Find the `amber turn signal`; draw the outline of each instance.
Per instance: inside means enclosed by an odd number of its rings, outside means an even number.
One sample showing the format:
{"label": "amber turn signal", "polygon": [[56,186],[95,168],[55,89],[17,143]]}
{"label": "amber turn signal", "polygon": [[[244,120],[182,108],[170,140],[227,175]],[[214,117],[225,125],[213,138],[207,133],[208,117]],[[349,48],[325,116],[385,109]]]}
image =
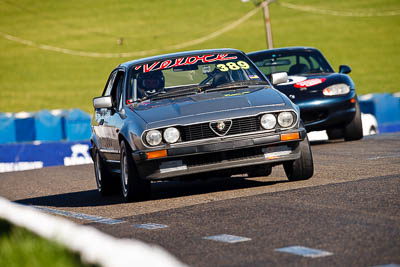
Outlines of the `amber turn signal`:
{"label": "amber turn signal", "polygon": [[296,133],[289,133],[281,134],[280,136],[280,140],[283,141],[296,140],[300,139],[300,135],[299,132],[294,132]]}
{"label": "amber turn signal", "polygon": [[147,153],[147,158],[149,159],[153,159],[157,158],[166,157],[167,155],[167,150],[159,150],[157,151],[147,152],[146,155]]}

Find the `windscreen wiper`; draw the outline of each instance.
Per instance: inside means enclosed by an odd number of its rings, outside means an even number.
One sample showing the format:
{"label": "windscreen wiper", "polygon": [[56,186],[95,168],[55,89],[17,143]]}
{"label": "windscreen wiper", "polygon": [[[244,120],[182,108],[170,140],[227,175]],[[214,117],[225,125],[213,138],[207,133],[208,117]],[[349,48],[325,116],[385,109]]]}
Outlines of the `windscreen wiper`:
{"label": "windscreen wiper", "polygon": [[232,90],[246,88],[248,88],[250,84],[251,85],[269,85],[267,82],[263,81],[253,81],[250,80],[246,81],[242,81],[225,83],[220,85],[216,87],[205,90],[205,92],[212,92],[217,91]]}
{"label": "windscreen wiper", "polygon": [[193,85],[188,88],[182,89],[176,89],[170,92],[165,92],[162,94],[157,94],[150,97],[151,100],[157,100],[169,98],[185,96],[199,93],[203,92],[204,89],[210,87],[210,85]]}

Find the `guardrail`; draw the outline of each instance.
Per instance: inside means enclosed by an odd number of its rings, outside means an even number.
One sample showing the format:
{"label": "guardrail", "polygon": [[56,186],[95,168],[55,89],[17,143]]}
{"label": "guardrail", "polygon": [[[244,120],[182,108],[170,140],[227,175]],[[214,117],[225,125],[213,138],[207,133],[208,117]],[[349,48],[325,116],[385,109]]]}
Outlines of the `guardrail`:
{"label": "guardrail", "polygon": [[42,142],[55,141],[74,141],[87,140],[90,138],[91,132],[90,124],[91,118],[89,114],[79,109],[71,109],[69,110],[51,110],[53,111],[44,110],[32,113],[23,112],[15,113],[0,113],[0,144],[17,143],[40,141]]}
{"label": "guardrail", "polygon": [[373,94],[363,95],[359,97],[359,100],[361,111],[366,114],[370,114],[374,115],[377,121],[378,127],[378,131],[381,133],[396,132],[400,131],[400,91],[399,93],[393,94],[384,93],[378,94]]}
{"label": "guardrail", "polygon": [[65,166],[85,164],[91,163],[93,162],[89,154],[90,141],[86,140],[86,141],[73,142],[63,141],[65,142],[26,143],[0,144],[0,173],[5,172],[19,171],[54,166]]}

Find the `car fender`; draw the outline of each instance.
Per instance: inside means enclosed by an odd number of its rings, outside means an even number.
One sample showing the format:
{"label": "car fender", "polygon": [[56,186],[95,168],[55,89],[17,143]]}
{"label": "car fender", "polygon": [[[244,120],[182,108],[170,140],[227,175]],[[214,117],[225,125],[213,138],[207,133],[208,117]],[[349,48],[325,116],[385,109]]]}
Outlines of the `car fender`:
{"label": "car fender", "polygon": [[94,161],[95,151],[96,147],[99,147],[99,142],[97,136],[92,132],[90,140],[91,144],[91,147],[89,149],[89,153],[92,158],[93,162]]}
{"label": "car fender", "polygon": [[145,121],[132,110],[128,109],[125,111],[130,113],[124,121],[119,133],[119,142],[121,143],[122,140],[125,140],[130,146],[132,150],[133,151],[137,150],[143,147],[143,145],[141,141],[141,136],[143,132],[146,128],[146,124]]}
{"label": "car fender", "polygon": [[[300,110],[299,106],[292,101],[291,101],[289,97],[280,91],[275,88],[272,88],[278,93],[279,93],[284,102],[286,106],[294,108],[298,116],[300,117]],[[300,120],[299,121],[300,123]]]}

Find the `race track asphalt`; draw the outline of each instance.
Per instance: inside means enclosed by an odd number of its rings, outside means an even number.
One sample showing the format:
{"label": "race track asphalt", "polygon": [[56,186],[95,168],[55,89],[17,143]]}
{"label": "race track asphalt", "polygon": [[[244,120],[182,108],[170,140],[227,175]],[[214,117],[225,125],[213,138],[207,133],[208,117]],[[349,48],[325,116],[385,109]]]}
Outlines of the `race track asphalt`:
{"label": "race track asphalt", "polygon": [[[153,192],[151,200],[133,203],[123,203],[119,195],[102,198],[97,194],[92,165],[46,168],[37,170],[0,174],[0,195],[18,203],[39,207],[49,213],[57,212],[80,224],[90,225],[116,237],[137,239],[163,247],[183,262],[193,266],[371,266],[400,265],[400,133],[369,136],[360,141],[348,142],[339,141],[313,143],[312,148],[316,173],[310,180],[298,182],[288,182],[281,167],[275,167],[270,176],[247,179],[241,176],[230,178],[215,178],[185,182],[160,182],[152,185]],[[118,223],[109,225],[110,219],[116,219]]]}

